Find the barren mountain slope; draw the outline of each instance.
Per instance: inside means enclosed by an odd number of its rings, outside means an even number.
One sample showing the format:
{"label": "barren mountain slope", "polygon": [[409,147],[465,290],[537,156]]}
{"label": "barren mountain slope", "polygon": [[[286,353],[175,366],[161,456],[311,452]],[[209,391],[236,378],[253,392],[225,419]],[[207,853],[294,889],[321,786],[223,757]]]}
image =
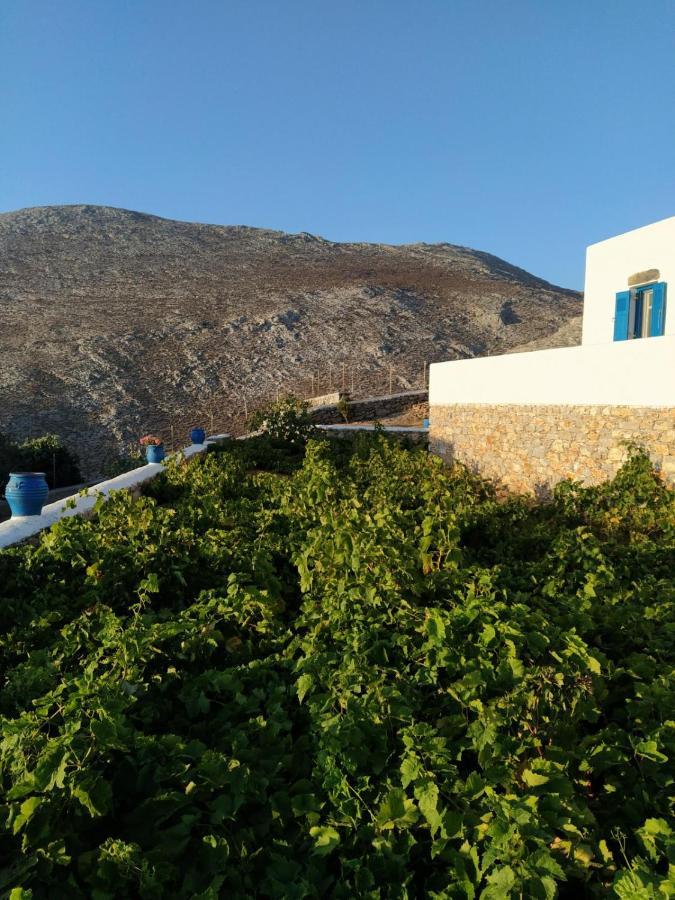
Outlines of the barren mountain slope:
{"label": "barren mountain slope", "polygon": [[244,395],[249,404],[279,388],[311,392],[311,374],[321,370],[320,390],[325,391],[331,364],[336,381],[355,370],[356,389],[384,389],[392,366],[394,388],[419,387],[425,361],[501,352],[546,338],[581,312],[580,294],[556,287],[488,254],[451,244],[398,246],[335,243],[307,234],[289,234],[255,228],[184,223],[109,207],[66,206],[27,209],[0,215],[0,428],[18,435],[47,430],[59,431],[82,451],[90,471],[105,442],[113,444],[175,420],[177,430],[214,407],[216,424],[225,425],[230,415],[239,415]]}
{"label": "barren mountain slope", "polygon": [[542,337],[529,341],[522,345],[510,348],[508,352],[529,352],[537,350],[559,348],[577,345],[581,343],[582,329],[582,314],[568,319],[556,330]]}

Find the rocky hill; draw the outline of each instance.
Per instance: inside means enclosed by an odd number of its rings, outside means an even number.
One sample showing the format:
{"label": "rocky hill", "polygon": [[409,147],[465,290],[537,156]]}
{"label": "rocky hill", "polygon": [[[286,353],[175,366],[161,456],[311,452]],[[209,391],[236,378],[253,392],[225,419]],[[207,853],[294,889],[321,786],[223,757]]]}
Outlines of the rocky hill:
{"label": "rocky hill", "polygon": [[106,450],[151,429],[181,434],[194,418],[221,428],[242,421],[244,398],[249,409],[278,389],[307,394],[354,382],[356,393],[420,387],[426,362],[470,356],[578,342],[580,294],[554,286],[487,253],[449,244],[395,246],[360,243],[335,243],[306,233],[292,234],[247,227],[185,223],[115,208],[91,206],[61,206],[26,209],[0,215],[0,429],[19,436],[56,430],[84,456],[85,468],[93,473]]}

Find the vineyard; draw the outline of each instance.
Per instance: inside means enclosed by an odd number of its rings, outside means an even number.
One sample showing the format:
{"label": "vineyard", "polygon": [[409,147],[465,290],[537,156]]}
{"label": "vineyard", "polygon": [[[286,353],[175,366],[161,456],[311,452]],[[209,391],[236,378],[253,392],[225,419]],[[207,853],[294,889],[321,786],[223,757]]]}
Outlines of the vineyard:
{"label": "vineyard", "polygon": [[172,463],[135,503],[121,491],[91,519],[65,518],[35,544],[0,552],[0,897],[58,900],[133,898],[574,898],[615,896],[627,900],[675,897],[675,840],[671,829],[675,783],[675,497],[636,450],[612,482],[591,489],[562,483],[551,502],[496,497],[491,487],[464,470],[375,436],[353,442],[286,443],[266,437],[223,445],[190,464]]}

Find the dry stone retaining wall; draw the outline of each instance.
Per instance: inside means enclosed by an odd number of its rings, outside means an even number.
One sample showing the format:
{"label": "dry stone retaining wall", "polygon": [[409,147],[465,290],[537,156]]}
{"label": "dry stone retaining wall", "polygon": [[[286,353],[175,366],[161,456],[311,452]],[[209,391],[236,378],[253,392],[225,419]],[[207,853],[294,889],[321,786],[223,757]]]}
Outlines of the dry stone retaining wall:
{"label": "dry stone retaining wall", "polygon": [[348,394],[338,391],[327,394],[311,397],[308,401],[310,408],[328,405],[335,405],[339,402],[341,398],[348,398]]}
{"label": "dry stone retaining wall", "polygon": [[627,455],[626,442],[633,442],[644,447],[657,467],[669,481],[675,482],[675,407],[661,408],[619,406],[597,406],[456,404],[452,405],[432,405],[430,412],[430,450],[449,460],[455,459],[512,490],[546,495],[557,481],[571,478],[591,485],[612,478]]}
{"label": "dry stone retaining wall", "polygon": [[[427,400],[428,392],[424,390],[404,392],[396,394],[351,401],[347,405],[348,422],[372,421],[384,419],[406,411]],[[317,424],[343,424],[344,420],[336,405],[328,405],[310,409],[310,413]]]}

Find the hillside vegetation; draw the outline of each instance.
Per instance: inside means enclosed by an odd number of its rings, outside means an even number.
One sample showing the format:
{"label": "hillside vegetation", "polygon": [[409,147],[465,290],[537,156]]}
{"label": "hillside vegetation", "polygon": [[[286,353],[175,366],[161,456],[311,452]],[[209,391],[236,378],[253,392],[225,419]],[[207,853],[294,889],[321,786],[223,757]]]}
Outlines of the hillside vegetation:
{"label": "hillside vegetation", "polygon": [[44,471],[49,488],[78,484],[81,479],[77,457],[66,449],[56,435],[43,435],[18,443],[0,432],[0,490],[3,494],[10,473],[20,471]]}
{"label": "hillside vegetation", "polygon": [[229,445],[190,465],[173,464],[138,502],[119,492],[92,520],[64,519],[35,545],[0,552],[1,791],[0,890],[16,898],[401,898],[665,898],[675,891],[671,823],[675,742],[674,494],[655,476],[646,458],[635,454],[611,483],[593,489],[563,484],[547,506],[514,497],[498,503],[489,487],[459,467],[450,469],[423,452],[394,447],[378,436],[354,443],[285,443],[269,437]]}
{"label": "hillside vegetation", "polygon": [[[243,396],[252,410],[258,397],[271,397],[277,388],[301,394],[321,393],[343,382],[363,394],[388,392],[391,365],[393,390],[422,387],[424,365],[437,360],[503,352],[542,338],[550,347],[579,342],[580,294],[557,287],[487,253],[455,245],[338,243],[308,234],[289,234],[265,229],[180,222],[109,207],[67,206],[26,209],[0,215],[0,428],[23,438],[27,433],[52,432],[61,435],[78,454],[88,475],[100,472],[100,462],[114,446],[162,429],[167,440],[170,422],[181,439],[197,419],[222,431],[244,421]],[[559,331],[570,320],[571,332]]]}

